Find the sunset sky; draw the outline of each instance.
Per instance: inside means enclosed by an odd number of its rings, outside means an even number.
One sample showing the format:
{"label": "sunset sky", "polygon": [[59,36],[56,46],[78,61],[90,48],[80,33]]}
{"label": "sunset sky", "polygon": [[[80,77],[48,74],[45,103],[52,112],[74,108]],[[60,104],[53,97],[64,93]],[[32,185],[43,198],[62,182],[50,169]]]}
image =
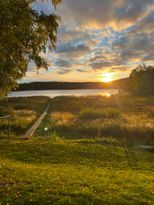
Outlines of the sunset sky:
{"label": "sunset sky", "polygon": [[[38,76],[34,65],[30,64],[27,74],[23,81],[106,81],[120,78],[127,77],[133,68],[142,63],[153,64],[154,62],[154,0],[62,0],[62,3],[58,7],[55,13],[61,17],[61,21],[59,26],[57,48],[54,52],[48,52],[48,54],[44,56],[47,60],[50,66],[48,71],[41,69]],[[37,10],[41,9],[48,14],[49,14],[52,8],[46,3],[44,4],[40,3],[39,5],[34,5]]]}

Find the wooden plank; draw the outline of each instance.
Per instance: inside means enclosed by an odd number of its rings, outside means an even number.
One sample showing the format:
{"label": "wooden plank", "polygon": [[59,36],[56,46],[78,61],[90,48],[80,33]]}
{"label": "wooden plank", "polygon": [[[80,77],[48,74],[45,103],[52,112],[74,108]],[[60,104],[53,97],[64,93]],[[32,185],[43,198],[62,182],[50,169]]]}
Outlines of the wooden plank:
{"label": "wooden plank", "polygon": [[10,115],[8,115],[0,117],[0,119],[10,118]]}
{"label": "wooden plank", "polygon": [[33,123],[32,127],[29,128],[22,138],[23,139],[29,139],[34,133],[38,127],[39,127],[43,120],[45,116],[46,116],[50,106],[50,103],[49,103],[44,111],[34,124]]}

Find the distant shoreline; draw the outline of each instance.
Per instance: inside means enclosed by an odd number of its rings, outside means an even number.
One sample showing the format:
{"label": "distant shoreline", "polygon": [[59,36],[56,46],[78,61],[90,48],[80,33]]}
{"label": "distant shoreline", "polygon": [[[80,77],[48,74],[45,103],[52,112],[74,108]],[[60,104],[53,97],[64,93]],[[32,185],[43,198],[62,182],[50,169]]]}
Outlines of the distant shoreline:
{"label": "distant shoreline", "polygon": [[124,78],[124,79],[117,80],[109,83],[97,82],[35,82],[19,84],[19,86],[17,90],[15,91],[31,91],[56,90],[82,90],[87,89],[85,90],[96,89],[117,89],[124,88],[128,86],[128,78]]}
{"label": "distant shoreline", "polygon": [[71,90],[40,90],[26,91],[22,91],[12,92],[7,96],[10,97],[26,97],[43,96],[49,97],[51,98],[63,96],[78,96],[76,97],[85,96],[96,96],[94,95],[109,96],[114,95],[119,93],[119,90],[117,89],[78,89],[74,90],[69,89]]}

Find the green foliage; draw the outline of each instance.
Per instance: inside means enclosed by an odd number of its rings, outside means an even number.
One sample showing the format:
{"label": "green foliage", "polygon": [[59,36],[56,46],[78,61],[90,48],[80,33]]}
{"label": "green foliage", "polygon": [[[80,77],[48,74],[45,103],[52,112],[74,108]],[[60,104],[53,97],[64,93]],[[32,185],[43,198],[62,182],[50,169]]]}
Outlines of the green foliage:
{"label": "green foliage", "polygon": [[0,144],[0,162],[1,166],[0,171],[0,204],[27,205],[31,204],[44,205],[110,205],[112,204],[117,205],[121,204],[130,205],[153,204],[153,153],[151,152],[129,147],[127,149],[117,144],[113,145],[112,143],[104,144],[96,140],[72,140],[67,141],[61,140],[55,142],[51,139],[43,138],[35,138],[28,141],[20,141],[15,140],[8,143],[3,140]]}
{"label": "green foliage", "polygon": [[[58,26],[58,20],[59,18],[55,15],[46,16],[42,13],[40,16],[37,12],[32,11],[30,4],[34,1],[26,0],[1,0],[0,3],[0,80],[0,98],[6,95],[11,89],[15,89],[17,85],[17,80],[21,79],[25,75],[27,67],[29,62],[33,61],[36,65],[37,68],[43,67],[47,69],[47,62],[40,56],[40,52],[46,52],[46,46],[47,42],[50,42],[50,48],[55,48],[57,30]],[[59,0],[53,0],[54,7],[61,1]]]}
{"label": "green foliage", "polygon": [[139,65],[135,70],[133,70],[130,76],[130,90],[134,93],[140,95],[154,95],[154,66]]}

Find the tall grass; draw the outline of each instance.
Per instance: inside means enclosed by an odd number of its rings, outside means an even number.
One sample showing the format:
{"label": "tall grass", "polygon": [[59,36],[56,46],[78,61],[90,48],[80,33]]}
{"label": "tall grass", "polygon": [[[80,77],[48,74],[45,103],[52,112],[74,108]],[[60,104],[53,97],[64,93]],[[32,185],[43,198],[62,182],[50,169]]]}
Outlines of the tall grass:
{"label": "tall grass", "polygon": [[110,109],[108,108],[103,110],[99,109],[85,109],[81,111],[79,115],[79,119],[86,120],[94,120],[108,118],[108,119],[112,118],[117,119],[121,117],[121,112],[119,110],[115,109]]}
{"label": "tall grass", "polygon": [[148,113],[148,117],[150,118],[154,118],[154,109],[152,110]]}
{"label": "tall grass", "polygon": [[[69,138],[74,139],[85,139],[83,138],[92,139],[101,138],[105,137],[110,136],[114,137],[120,141],[118,142],[123,142],[123,138],[127,138],[128,145],[129,144],[144,143],[148,143],[148,144],[153,142],[154,131],[153,128],[141,127],[135,126],[131,127],[127,124],[123,124],[122,122],[101,122],[95,121],[97,122],[93,122],[85,123],[80,122],[61,124],[54,124],[49,126],[49,130],[51,134],[51,136],[54,131],[56,131],[58,135],[67,139]],[[39,135],[43,135],[42,131]]]}
{"label": "tall grass", "polygon": [[149,110],[151,111],[152,99],[134,97],[132,101],[132,96],[113,96],[110,98],[94,96],[89,97],[59,97],[52,100],[52,104],[50,112],[46,119],[36,134],[40,136],[45,135],[44,129],[43,128],[47,126],[51,135],[55,132],[61,137],[68,139],[91,139],[102,138],[106,137],[111,136],[118,140],[121,144],[125,138],[128,144],[153,144],[154,128],[154,119],[151,117],[149,117]]}
{"label": "tall grass", "polygon": [[[24,97],[22,98],[10,98],[4,101],[0,101],[0,116],[9,115],[11,116],[11,136],[19,136],[24,134],[24,133],[32,123],[36,120],[37,116],[38,116],[42,113],[48,102],[49,98],[43,97]],[[4,119],[0,119],[0,138],[6,137],[8,134],[8,120]]]}

